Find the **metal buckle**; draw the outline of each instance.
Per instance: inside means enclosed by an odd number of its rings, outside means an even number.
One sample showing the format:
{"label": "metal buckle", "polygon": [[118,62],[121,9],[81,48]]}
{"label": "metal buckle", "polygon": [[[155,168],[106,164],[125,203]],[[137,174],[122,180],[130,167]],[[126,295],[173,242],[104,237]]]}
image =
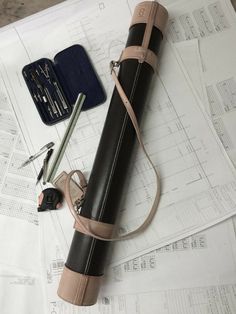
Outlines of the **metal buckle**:
{"label": "metal buckle", "polygon": [[77,214],[80,214],[81,208],[83,204],[84,200],[84,194],[80,199],[76,200],[74,204],[74,208]]}
{"label": "metal buckle", "polygon": [[120,61],[119,60],[117,61],[112,60],[111,62],[110,60],[110,70],[112,75],[112,71],[115,69],[113,68],[118,68],[120,65]]}

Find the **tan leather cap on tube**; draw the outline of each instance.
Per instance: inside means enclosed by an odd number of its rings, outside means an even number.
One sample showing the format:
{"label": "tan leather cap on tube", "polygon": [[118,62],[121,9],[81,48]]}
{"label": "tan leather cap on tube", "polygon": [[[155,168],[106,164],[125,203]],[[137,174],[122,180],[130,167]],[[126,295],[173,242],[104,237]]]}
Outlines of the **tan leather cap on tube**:
{"label": "tan leather cap on tube", "polygon": [[157,10],[155,17],[154,24],[155,28],[156,26],[163,34],[168,18],[168,11],[161,5],[157,2],[151,1],[146,1],[139,3],[135,8],[131,22],[130,27],[135,24],[143,23],[147,23],[148,20],[150,15],[150,9],[151,11],[153,5],[155,5]]}
{"label": "tan leather cap on tube", "polygon": [[86,306],[93,305],[96,303],[99,291],[100,284],[101,282],[102,276],[90,276],[81,274],[73,271],[69,269],[65,266],[62,274],[57,293],[59,297],[68,302],[75,305],[82,306]]}

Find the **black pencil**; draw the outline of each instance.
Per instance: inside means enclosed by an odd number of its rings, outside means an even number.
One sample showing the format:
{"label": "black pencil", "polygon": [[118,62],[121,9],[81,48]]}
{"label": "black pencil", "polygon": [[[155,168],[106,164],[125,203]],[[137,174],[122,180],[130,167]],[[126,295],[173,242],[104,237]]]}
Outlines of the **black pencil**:
{"label": "black pencil", "polygon": [[43,176],[44,173],[46,169],[45,168],[47,167],[45,167],[48,163],[52,155],[53,151],[53,149],[49,149],[51,150],[48,150],[47,154],[43,162],[43,165],[37,177],[37,180],[36,185],[37,185]]}

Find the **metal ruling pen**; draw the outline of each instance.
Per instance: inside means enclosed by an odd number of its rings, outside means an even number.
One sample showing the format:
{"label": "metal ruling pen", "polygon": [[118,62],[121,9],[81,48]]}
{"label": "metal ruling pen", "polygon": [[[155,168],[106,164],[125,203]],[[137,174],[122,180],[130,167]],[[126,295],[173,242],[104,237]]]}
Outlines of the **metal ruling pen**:
{"label": "metal ruling pen", "polygon": [[46,182],[51,182],[53,179],[55,175],[60,163],[66,149],[68,143],[73,131],[80,114],[82,107],[86,97],[84,94],[80,93],[76,101],[70,120],[63,137],[62,140],[52,164],[48,175],[46,179]]}

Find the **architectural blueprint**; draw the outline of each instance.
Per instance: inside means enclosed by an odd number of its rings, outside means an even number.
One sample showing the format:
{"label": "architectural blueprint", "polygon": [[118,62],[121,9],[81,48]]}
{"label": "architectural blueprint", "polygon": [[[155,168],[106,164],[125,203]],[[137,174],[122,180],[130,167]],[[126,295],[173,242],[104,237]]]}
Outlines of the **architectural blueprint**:
{"label": "architectural blueprint", "polygon": [[235,149],[236,145],[235,140],[233,135],[235,131],[234,125],[235,109],[235,99],[236,81],[234,67],[235,69],[235,53],[236,49],[235,42],[231,40],[235,35],[235,14],[230,1],[217,1],[214,3],[207,1],[188,2],[179,0],[178,5],[174,4],[170,6],[169,11],[171,16],[167,33],[168,39],[172,42],[182,42],[194,38],[198,38],[199,42],[199,51],[201,59],[204,78],[204,98],[205,107],[212,120],[218,135],[222,142],[232,162],[236,165],[236,154]]}
{"label": "architectural blueprint", "polygon": [[[53,221],[49,212],[44,216],[40,216],[43,265],[48,311],[62,314],[83,313],[107,313],[111,314],[116,313],[122,314],[137,313],[154,313],[158,308],[160,313],[174,314],[179,313],[202,313],[206,314],[217,313],[223,313],[226,308],[229,314],[235,313],[236,304],[234,296],[236,276],[236,220],[231,219],[204,231],[187,238],[180,240],[162,248],[148,253],[128,262],[106,269],[106,273],[97,305],[91,307],[79,308],[66,303],[57,297],[56,293],[63,267],[64,256],[59,243],[53,231]],[[47,238],[51,239],[49,244]]]}
{"label": "architectural blueprint", "polygon": [[9,91],[6,86],[5,76],[1,67],[0,84],[0,252],[0,287],[1,313],[5,314],[14,313],[26,313],[28,312],[37,314],[39,305],[43,310],[42,303],[43,291],[41,277],[41,268],[39,246],[39,231],[37,210],[35,184],[35,175],[32,166],[18,170],[20,165],[28,156],[11,104],[11,99]]}
{"label": "architectural blueprint", "polygon": [[[169,43],[165,43],[163,51],[162,62],[159,69],[159,75],[153,83],[153,90],[143,123],[143,135],[146,146],[155,164],[161,173],[163,189],[160,207],[153,223],[144,235],[117,245],[112,263],[124,261],[189,235],[233,215],[235,211],[235,172],[214,132],[211,123],[201,110],[200,100],[192,91],[187,80],[180,60],[177,59]],[[43,15],[38,18],[18,25],[14,28],[1,33],[3,38],[0,56],[2,61],[2,66],[8,79],[6,86],[11,91],[13,106],[30,152],[37,151],[49,139],[58,144],[63,133],[66,122],[53,127],[45,127],[39,117],[24,83],[21,71],[24,65],[40,57],[53,57],[57,51],[77,41],[84,45],[94,61],[97,71],[103,82],[108,95],[108,100],[106,104],[82,114],[59,171],[78,168],[89,174],[100,136],[110,95],[113,88],[108,69],[109,60],[119,54],[124,43],[131,14],[130,9],[126,2],[120,2],[119,9],[126,22],[118,29],[114,20],[108,33],[103,25],[116,6],[116,2],[99,4],[92,2],[89,19],[86,15],[86,10],[76,11],[76,6],[84,2],[71,2],[65,9]],[[128,196],[121,207],[124,218],[120,229],[121,233],[133,229],[142,222],[150,206],[154,191],[153,178],[142,154],[138,153],[132,173]],[[64,237],[64,252],[68,250],[72,233],[70,219],[65,208],[56,214],[60,228],[60,237]],[[18,53],[14,67],[7,67],[8,60],[12,58],[9,52],[17,49]],[[107,33],[106,38],[112,38],[111,42],[102,42],[102,38],[96,30]],[[60,24],[60,39],[55,32],[47,32],[46,29],[57,29]],[[180,82],[177,90],[174,78]],[[63,15],[64,24],[59,23]],[[119,10],[115,16],[119,19]],[[93,46],[89,43],[93,38]]]}
{"label": "architectural blueprint", "polygon": [[[167,30],[168,41],[164,43],[157,76],[153,82],[150,98],[142,124],[142,133],[146,147],[161,174],[162,182],[162,199],[154,221],[145,233],[131,240],[119,243],[114,246],[104,280],[98,304],[92,307],[79,309],[60,300],[55,294],[73,233],[73,220],[65,204],[61,210],[44,213],[38,217],[36,210],[35,178],[42,165],[42,159],[19,171],[18,167],[25,158],[39,150],[49,139],[59,145],[68,121],[49,128],[42,123],[34,106],[21,73],[23,66],[42,57],[53,59],[56,53],[69,46],[78,43],[86,48],[103,83],[107,94],[107,103],[82,113],[59,170],[81,169],[88,179],[93,162],[113,88],[109,71],[109,60],[118,58],[125,44],[132,11],[137,1],[112,1],[72,0],[5,28],[0,33],[0,200],[0,229],[1,245],[4,252],[0,258],[0,263],[10,263],[11,272],[0,272],[2,285],[9,288],[9,297],[15,293],[29,293],[30,289],[41,296],[40,276],[41,267],[45,290],[40,300],[44,299],[48,309],[46,313],[59,314],[89,313],[114,314],[134,314],[154,313],[158,307],[160,314],[187,314],[236,313],[235,293],[236,283],[235,221],[232,217],[236,212],[236,183],[235,170],[226,153],[228,146],[235,148],[229,137],[220,141],[211,122],[209,109],[205,114],[203,101],[209,98],[211,105],[216,99],[220,99],[220,105],[211,108],[217,118],[228,119],[219,114],[225,111],[234,112],[235,98],[235,79],[233,71],[213,79],[214,73],[207,61],[207,48],[200,53],[204,75],[196,71],[198,62],[191,52],[196,54],[197,42],[206,41],[206,47],[215,36],[227,35],[235,30],[235,16],[231,14],[229,1],[162,1],[168,3],[178,2],[178,6],[172,5],[168,7],[170,14],[170,23]],[[154,178],[141,152],[137,148],[137,153],[127,186],[128,192],[121,205],[121,222],[119,230],[121,234],[136,228],[144,219],[151,205],[155,189]],[[192,72],[185,69],[187,53],[190,64],[195,59]],[[182,43],[186,47],[181,51],[181,41],[195,39],[195,43]],[[40,230],[41,259],[38,250],[38,234]],[[8,243],[14,229],[14,236],[17,241]],[[36,300],[32,297],[29,308],[33,310],[32,302]],[[217,119],[216,126],[220,127],[221,120]],[[44,187],[39,185],[38,192]],[[10,223],[13,228],[6,228]]]}
{"label": "architectural blueprint", "polygon": [[[14,113],[11,107],[11,101],[3,73],[1,73],[0,80],[0,171],[0,222],[1,226],[0,239],[1,252],[0,259],[0,264],[6,265],[7,264],[13,267],[37,271],[39,251],[34,242],[38,240],[38,221],[36,205],[36,198],[34,173],[31,167],[18,170],[19,165],[27,158],[25,148],[22,142],[20,133]],[[32,255],[27,261],[18,258],[26,253],[25,248],[26,242],[33,250]],[[15,237],[19,240],[9,242],[11,237]],[[22,236],[18,239],[18,234]],[[28,237],[31,233],[31,238]]]}

